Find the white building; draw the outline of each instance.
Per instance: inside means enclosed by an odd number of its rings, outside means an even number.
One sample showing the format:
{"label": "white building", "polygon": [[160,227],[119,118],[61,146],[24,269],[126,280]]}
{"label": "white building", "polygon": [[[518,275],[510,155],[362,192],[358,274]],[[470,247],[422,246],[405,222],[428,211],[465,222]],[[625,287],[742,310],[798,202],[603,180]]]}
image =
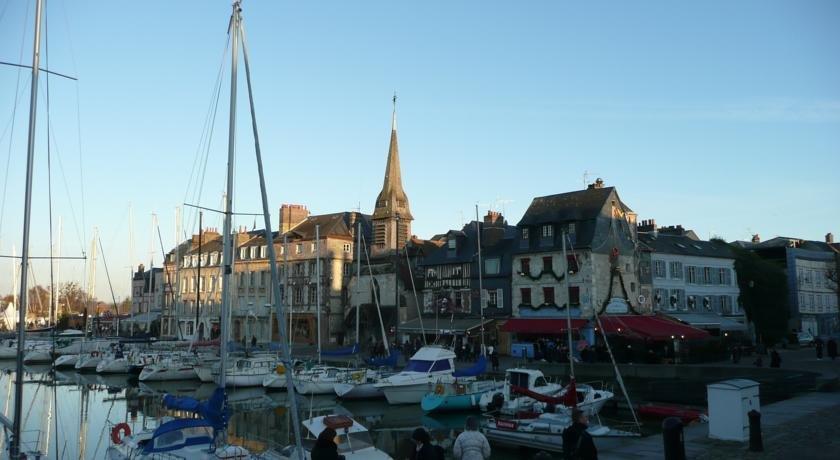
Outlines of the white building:
{"label": "white building", "polygon": [[639,241],[649,248],[651,256],[652,302],[654,310],[668,314],[697,327],[714,330],[744,330],[744,316],[738,302],[740,292],[735,271],[735,255],[724,241],[702,241],[692,230],[685,230],[682,226],[656,227],[655,220],[643,221],[638,229]]}

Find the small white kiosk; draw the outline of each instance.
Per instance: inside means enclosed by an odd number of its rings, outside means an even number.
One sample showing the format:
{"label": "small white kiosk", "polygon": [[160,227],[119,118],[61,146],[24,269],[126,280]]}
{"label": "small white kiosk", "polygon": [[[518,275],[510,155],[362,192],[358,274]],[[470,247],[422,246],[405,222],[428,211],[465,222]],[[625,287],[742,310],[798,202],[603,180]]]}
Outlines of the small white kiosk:
{"label": "small white kiosk", "polygon": [[749,420],[748,413],[752,410],[760,411],[759,392],[759,383],[751,380],[743,379],[732,379],[707,385],[707,389],[709,424],[709,437],[718,439],[745,442],[749,440]]}

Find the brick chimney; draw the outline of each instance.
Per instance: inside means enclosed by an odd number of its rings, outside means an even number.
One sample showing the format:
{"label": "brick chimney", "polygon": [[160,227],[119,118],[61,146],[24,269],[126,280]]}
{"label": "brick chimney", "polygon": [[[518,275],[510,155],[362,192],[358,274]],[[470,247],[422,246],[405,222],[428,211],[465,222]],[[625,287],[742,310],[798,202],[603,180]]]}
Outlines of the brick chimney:
{"label": "brick chimney", "polygon": [[487,215],[484,218],[484,224],[487,226],[503,226],[505,223],[503,216],[500,212],[492,211],[488,211]]}
{"label": "brick chimney", "polygon": [[642,220],[640,224],[638,224],[637,229],[638,232],[652,232],[656,230],[656,224],[655,219],[650,219],[646,220]]}
{"label": "brick chimney", "polygon": [[761,240],[759,234],[754,234],[752,237],[751,242],[756,244],[761,242]]}
{"label": "brick chimney", "polygon": [[825,242],[831,244],[835,243],[834,242],[834,238],[832,233],[827,233],[825,236]]}
{"label": "brick chimney", "polygon": [[279,228],[280,233],[284,233],[304,221],[309,215],[309,211],[304,205],[292,204],[283,204],[280,209]]}

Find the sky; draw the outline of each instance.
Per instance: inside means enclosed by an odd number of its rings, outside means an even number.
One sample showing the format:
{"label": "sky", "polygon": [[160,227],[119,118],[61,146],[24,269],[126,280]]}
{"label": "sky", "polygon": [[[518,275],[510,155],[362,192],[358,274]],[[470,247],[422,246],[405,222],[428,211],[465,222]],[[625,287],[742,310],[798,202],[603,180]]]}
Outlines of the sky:
{"label": "sky", "polygon": [[[398,94],[397,112],[402,174],[414,218],[412,233],[425,238],[460,226],[492,207],[515,225],[534,197],[576,190],[600,176],[640,218],[693,229],[703,238],[748,239],[755,232],[765,239],[780,235],[821,240],[828,231],[840,236],[840,27],[840,3],[835,1],[573,2],[546,1],[304,2],[245,0],[243,13],[273,226],[281,203],[304,204],[314,213],[372,209],[384,175],[394,91]],[[161,263],[160,237],[167,252],[175,245],[175,208],[187,203],[220,209],[224,187],[229,101],[229,54],[225,54],[230,6],[229,0],[115,2],[103,0],[47,0],[41,67],[78,78],[74,81],[54,76],[40,78],[32,224],[32,255],[49,255],[50,201],[55,252],[62,218],[60,253],[64,258],[89,254],[95,227],[98,231],[95,295],[104,300],[119,298],[128,296],[131,265]],[[1,182],[0,255],[20,254],[30,79],[28,70],[0,65],[0,178]],[[261,210],[246,90],[240,77],[237,117],[235,211],[250,214]],[[34,0],[0,0],[0,61],[31,65]],[[56,267],[59,281],[85,281],[86,264],[68,259]],[[11,292],[13,259],[0,259],[0,293]],[[49,262],[34,261],[35,283],[49,284]],[[184,214],[184,234],[197,230],[194,211]],[[207,212],[205,225],[222,228],[219,214]],[[234,225],[254,227],[254,217],[241,216]],[[214,95],[220,70],[222,77],[217,104]]]}

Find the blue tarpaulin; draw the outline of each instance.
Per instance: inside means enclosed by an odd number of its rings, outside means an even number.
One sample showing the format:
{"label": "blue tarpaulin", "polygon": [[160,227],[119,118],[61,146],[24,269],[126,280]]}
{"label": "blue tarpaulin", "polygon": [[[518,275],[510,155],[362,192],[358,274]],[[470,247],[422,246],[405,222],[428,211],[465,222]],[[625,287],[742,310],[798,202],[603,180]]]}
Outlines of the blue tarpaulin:
{"label": "blue tarpaulin", "polygon": [[400,353],[394,349],[388,357],[384,358],[371,358],[367,361],[370,366],[377,367],[387,366],[392,368],[396,367],[399,359]]}
{"label": "blue tarpaulin", "polygon": [[332,350],[326,350],[321,352],[322,356],[346,356],[353,355],[359,353],[359,347],[358,343],[357,343],[349,347],[345,347]]}
{"label": "blue tarpaulin", "polygon": [[189,411],[200,415],[218,429],[222,428],[226,425],[228,417],[228,411],[226,407],[224,389],[217,388],[209,400],[202,402],[192,398],[175,396],[167,393],[162,400],[165,407],[172,409]]}
{"label": "blue tarpaulin", "polygon": [[477,376],[482,374],[486,371],[487,365],[487,359],[483,354],[476,363],[471,367],[464,369],[458,369],[454,371],[453,376],[456,377],[472,377]]}

